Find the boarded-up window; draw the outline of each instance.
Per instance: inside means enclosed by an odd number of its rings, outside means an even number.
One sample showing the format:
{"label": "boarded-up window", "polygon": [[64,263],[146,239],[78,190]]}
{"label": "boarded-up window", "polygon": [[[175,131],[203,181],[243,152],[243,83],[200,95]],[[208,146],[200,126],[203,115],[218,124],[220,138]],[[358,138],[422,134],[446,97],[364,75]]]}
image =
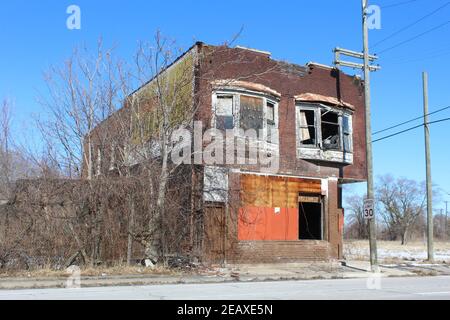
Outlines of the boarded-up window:
{"label": "boarded-up window", "polygon": [[263,125],[264,117],[263,112],[264,106],[264,102],[263,98],[253,97],[242,95],[240,98],[240,126],[243,130],[254,129],[259,133],[259,130],[263,129]]}
{"label": "boarded-up window", "polygon": [[233,105],[233,96],[217,96],[216,107],[215,114],[216,112],[216,128],[220,130],[234,129]]}
{"label": "boarded-up window", "polygon": [[300,110],[300,144],[308,146],[316,146],[316,127],[315,114],[314,110]]}

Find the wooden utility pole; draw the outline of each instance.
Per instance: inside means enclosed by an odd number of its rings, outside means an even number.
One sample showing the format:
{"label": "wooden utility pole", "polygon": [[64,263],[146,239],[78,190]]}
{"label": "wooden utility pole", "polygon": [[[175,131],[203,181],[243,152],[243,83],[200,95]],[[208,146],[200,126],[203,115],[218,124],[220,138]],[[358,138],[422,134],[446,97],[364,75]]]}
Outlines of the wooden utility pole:
{"label": "wooden utility pole", "polygon": [[[380,66],[370,64],[379,58],[377,56],[369,54],[368,25],[368,15],[367,11],[368,7],[368,0],[362,0],[363,34],[363,47],[364,49],[362,53],[340,48],[334,48],[335,58],[334,62],[336,66],[342,66],[364,70],[365,103],[366,149],[367,179],[367,198],[365,202],[365,210],[366,216],[369,221],[369,227],[370,261],[372,272],[378,271],[377,245],[376,240],[376,221],[374,209],[374,193],[373,170],[372,138],[371,121],[370,77],[370,72],[381,70]],[[341,60],[341,55],[359,59],[363,59],[363,64]]]}
{"label": "wooden utility pole", "polygon": [[[366,154],[367,176],[367,199],[374,199],[373,163],[372,144],[371,115],[370,77],[370,57],[369,52],[368,29],[367,21],[368,19],[368,0],[362,0],[363,30],[363,43],[364,65],[364,76],[365,98],[365,110],[366,132]],[[378,268],[376,233],[376,226],[375,211],[373,214],[373,218],[369,220],[369,231],[370,253],[370,260],[372,271],[377,271]]]}
{"label": "wooden utility pole", "polygon": [[428,74],[425,72],[423,72],[423,94],[424,116],[424,131],[425,139],[426,173],[426,181],[427,203],[427,249],[428,261],[434,261],[434,254],[433,231],[433,222],[432,199],[432,188],[431,167],[430,146],[429,139],[428,102]]}

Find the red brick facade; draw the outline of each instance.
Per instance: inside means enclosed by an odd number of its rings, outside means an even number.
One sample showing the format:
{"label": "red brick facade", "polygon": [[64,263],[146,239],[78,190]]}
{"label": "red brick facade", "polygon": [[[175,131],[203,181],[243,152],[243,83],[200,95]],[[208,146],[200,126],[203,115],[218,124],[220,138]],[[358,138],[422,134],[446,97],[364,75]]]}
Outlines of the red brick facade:
{"label": "red brick facade", "polygon": [[[318,179],[328,186],[322,195],[324,210],[323,240],[246,240],[239,239],[239,216],[243,206],[242,202],[245,195],[245,188],[241,185],[239,172],[230,174],[230,192],[239,205],[224,205],[225,223],[226,232],[221,233],[225,239],[219,239],[226,244],[221,247],[226,252],[218,255],[211,255],[205,251],[205,260],[247,263],[287,262],[315,261],[342,258],[342,233],[343,211],[340,207],[340,184],[356,181],[364,181],[366,177],[364,126],[364,105],[363,84],[359,78],[346,75],[336,69],[316,65],[300,66],[273,60],[266,54],[239,48],[219,48],[201,45],[198,46],[199,62],[197,73],[196,90],[201,91],[198,120],[210,119],[212,107],[212,80],[233,79],[244,79],[248,82],[267,87],[280,94],[279,104],[280,170],[274,177],[284,177]],[[297,157],[296,114],[296,102],[294,97],[306,93],[312,93],[343,100],[354,106],[353,121],[353,163],[349,165],[341,163],[302,160]],[[258,174],[258,168],[240,167],[247,174]],[[203,212],[207,220],[208,209]],[[261,207],[272,209],[269,204]],[[298,213],[298,202],[297,207],[293,207]],[[277,220],[265,219],[272,222]],[[277,209],[278,205],[272,205]]]}
{"label": "red brick facade", "polygon": [[[275,94],[278,102],[278,115],[280,164],[278,172],[263,176],[272,183],[270,189],[260,193],[250,202],[246,200],[251,185],[242,184],[242,176],[261,176],[260,168],[256,165],[229,165],[228,183],[229,193],[228,203],[209,203],[203,201],[202,186],[203,177],[201,173],[193,174],[192,185],[192,215],[201,215],[200,223],[190,237],[198,239],[192,243],[193,251],[205,261],[216,262],[294,262],[339,259],[342,255],[342,231],[341,184],[366,180],[366,165],[364,95],[364,83],[357,77],[347,75],[334,68],[312,64],[301,66],[271,59],[268,54],[246,49],[210,46],[199,43],[190,49],[195,55],[194,87],[193,91],[194,103],[198,106],[195,120],[202,121],[205,126],[209,127],[212,119],[214,83],[225,80],[236,79],[251,85],[257,90]],[[307,93],[328,97],[328,101],[344,101],[352,107],[353,162],[349,163],[305,160],[297,155],[297,122],[296,97]],[[295,215],[300,215],[299,196],[303,193],[320,197],[323,210],[322,233],[322,240],[295,240],[301,224]],[[261,226],[255,227],[255,233],[248,232],[251,228],[243,229],[241,213],[249,208],[255,212],[259,210],[265,215],[284,214],[290,215],[285,217],[264,216],[263,223],[282,223],[282,226],[268,226],[269,231],[261,231]],[[288,229],[286,236],[280,235],[279,227]],[[319,189],[311,190],[307,183],[319,185]],[[286,204],[282,203],[283,193],[287,193]],[[289,187],[284,190],[280,190],[284,184]]]}

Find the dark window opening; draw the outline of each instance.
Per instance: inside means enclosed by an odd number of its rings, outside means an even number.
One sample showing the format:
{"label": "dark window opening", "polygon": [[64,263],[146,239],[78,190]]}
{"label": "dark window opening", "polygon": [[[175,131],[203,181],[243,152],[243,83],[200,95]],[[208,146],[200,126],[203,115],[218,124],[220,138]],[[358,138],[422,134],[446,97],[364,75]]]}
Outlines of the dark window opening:
{"label": "dark window opening", "polygon": [[261,98],[241,95],[240,100],[240,127],[245,131],[250,129],[254,129],[259,135],[259,130],[263,130],[263,122],[264,100]]}
{"label": "dark window opening", "polygon": [[268,123],[275,124],[275,105],[273,103],[269,102],[267,102],[267,119]]}
{"label": "dark window opening", "polygon": [[300,143],[303,145],[316,146],[316,127],[315,114],[314,110],[300,110]]}
{"label": "dark window opening", "polygon": [[322,206],[321,202],[299,202],[299,240],[322,240]]}
{"label": "dark window opening", "polygon": [[267,114],[266,118],[267,124],[267,141],[270,142],[276,142],[274,141],[273,141],[272,134],[277,128],[276,129],[275,114],[275,106],[273,103],[269,102],[267,102]]}
{"label": "dark window opening", "polygon": [[324,110],[321,113],[322,120],[321,124],[322,130],[322,140],[323,148],[326,149],[336,150],[340,150],[340,146],[339,115],[334,112]]}

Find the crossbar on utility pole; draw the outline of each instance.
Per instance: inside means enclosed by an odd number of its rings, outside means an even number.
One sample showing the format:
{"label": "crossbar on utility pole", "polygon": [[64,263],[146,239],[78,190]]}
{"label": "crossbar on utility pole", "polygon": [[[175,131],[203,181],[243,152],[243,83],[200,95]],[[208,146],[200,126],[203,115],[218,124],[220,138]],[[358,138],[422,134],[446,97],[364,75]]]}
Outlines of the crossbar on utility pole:
{"label": "crossbar on utility pole", "polygon": [[423,95],[424,117],[424,131],[425,139],[426,173],[426,182],[427,204],[427,249],[428,261],[434,261],[434,254],[433,231],[433,223],[432,200],[432,189],[431,166],[430,147],[429,136],[428,105],[428,74],[425,72],[423,72]]}
{"label": "crossbar on utility pole", "polygon": [[[339,65],[356,69],[364,69],[364,65],[363,64],[359,64],[354,62],[350,62],[346,61],[337,60],[336,59],[335,64]],[[381,69],[381,67],[377,66],[369,66],[370,71],[377,71]]]}
{"label": "crossbar on utility pole", "polygon": [[[337,46],[334,50],[336,53],[345,55],[356,58],[361,59],[365,58],[364,57],[364,53],[350,50],[338,47]],[[378,56],[374,55],[369,55],[369,58],[371,62],[372,62],[378,59]]]}
{"label": "crossbar on utility pole", "polygon": [[[374,199],[373,163],[372,144],[371,115],[370,77],[370,62],[368,32],[368,26],[367,22],[368,18],[368,0],[362,0],[363,30],[364,75],[365,99],[366,143],[366,154],[367,176],[367,199]],[[369,220],[369,229],[370,259],[371,267],[373,272],[378,271],[377,243],[376,240],[376,221],[375,216]]]}

